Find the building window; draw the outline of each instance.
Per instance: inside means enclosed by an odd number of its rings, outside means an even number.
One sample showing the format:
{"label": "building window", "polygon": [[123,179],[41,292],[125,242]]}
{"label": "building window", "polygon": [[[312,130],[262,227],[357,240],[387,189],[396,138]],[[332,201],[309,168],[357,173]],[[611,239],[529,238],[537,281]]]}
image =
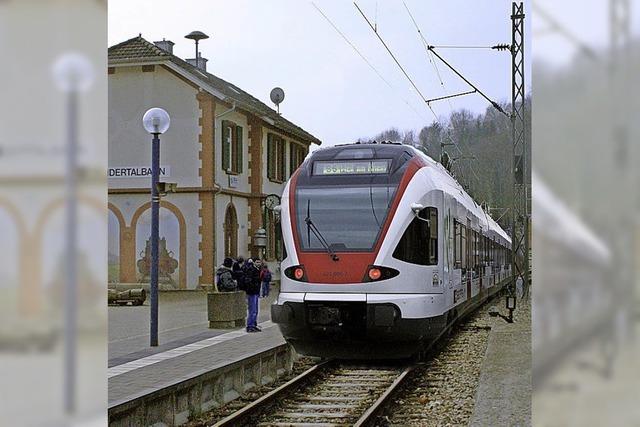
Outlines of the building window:
{"label": "building window", "polygon": [[285,142],[283,138],[277,135],[269,133],[267,136],[268,147],[267,148],[267,176],[269,180],[280,183],[285,182]]}
{"label": "building window", "polygon": [[240,126],[230,121],[222,121],[222,168],[225,172],[233,174],[241,174],[243,171],[243,128]]}
{"label": "building window", "polygon": [[238,225],[236,211],[232,203],[227,208],[225,215],[224,226],[224,249],[225,257],[236,258],[237,254]]}
{"label": "building window", "polygon": [[419,217],[414,218],[405,231],[392,256],[399,260],[420,265],[437,265],[438,259],[438,229],[437,208],[426,208],[419,212]]}
{"label": "building window", "polygon": [[305,157],[306,157],[307,151],[306,147],[292,142],[290,142],[290,154],[289,158],[290,160],[290,164],[289,171],[291,176],[303,162]]}

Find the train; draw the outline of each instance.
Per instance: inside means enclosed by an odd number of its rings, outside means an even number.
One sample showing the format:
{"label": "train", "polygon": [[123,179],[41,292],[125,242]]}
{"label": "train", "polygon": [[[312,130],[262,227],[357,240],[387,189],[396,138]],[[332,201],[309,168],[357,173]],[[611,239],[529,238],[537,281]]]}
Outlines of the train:
{"label": "train", "polygon": [[281,290],[271,309],[271,320],[278,325],[284,337],[300,354],[328,358],[363,359],[391,359],[414,357],[455,322],[501,290],[511,279],[511,238],[465,190],[443,166],[413,146],[393,142],[344,144],[320,149],[311,153],[286,184],[279,209],[280,213],[284,254],[281,264]]}
{"label": "train", "polygon": [[616,336],[621,308],[620,299],[629,296],[621,293],[613,279],[614,258],[608,245],[542,181],[535,171],[532,175],[532,201],[536,210],[532,241],[537,249],[534,255],[534,263],[545,267],[536,270],[533,286],[537,289],[532,298],[533,318],[532,350],[535,355],[532,362],[533,384],[535,389],[551,376],[562,363],[593,343],[601,348],[606,368],[610,368],[617,349]]}

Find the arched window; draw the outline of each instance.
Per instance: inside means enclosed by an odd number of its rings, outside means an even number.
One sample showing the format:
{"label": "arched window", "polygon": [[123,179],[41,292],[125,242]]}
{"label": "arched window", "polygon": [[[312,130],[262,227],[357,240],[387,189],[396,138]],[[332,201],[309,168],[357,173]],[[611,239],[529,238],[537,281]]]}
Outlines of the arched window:
{"label": "arched window", "polygon": [[235,208],[232,203],[228,205],[225,215],[224,226],[224,245],[225,257],[237,258],[237,253],[238,227],[237,216]]}

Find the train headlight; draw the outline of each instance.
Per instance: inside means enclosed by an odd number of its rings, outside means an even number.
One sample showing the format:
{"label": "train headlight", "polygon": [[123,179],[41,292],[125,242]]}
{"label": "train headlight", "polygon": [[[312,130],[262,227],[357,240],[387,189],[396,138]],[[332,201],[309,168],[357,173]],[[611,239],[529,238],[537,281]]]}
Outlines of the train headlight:
{"label": "train headlight", "polygon": [[369,268],[368,274],[369,278],[373,281],[379,280],[382,275],[381,269],[374,267],[370,269]]}
{"label": "train headlight", "polygon": [[304,267],[305,266],[299,265],[298,266],[294,266],[287,268],[284,272],[285,276],[293,280],[306,282],[307,280],[306,273]]}
{"label": "train headlight", "polygon": [[433,273],[432,282],[432,286],[436,287],[439,286],[439,277],[437,272],[435,272]]}
{"label": "train headlight", "polygon": [[369,266],[365,275],[362,282],[372,282],[389,279],[394,277],[398,275],[400,271],[390,268],[386,267],[374,266]]}

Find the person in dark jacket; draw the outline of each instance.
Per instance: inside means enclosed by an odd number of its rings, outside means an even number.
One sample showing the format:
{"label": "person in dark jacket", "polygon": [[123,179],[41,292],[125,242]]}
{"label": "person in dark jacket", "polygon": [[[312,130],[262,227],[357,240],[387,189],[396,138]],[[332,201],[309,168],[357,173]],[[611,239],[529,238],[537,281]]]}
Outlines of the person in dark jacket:
{"label": "person in dark jacket", "polygon": [[244,258],[240,255],[233,264],[232,269],[232,275],[237,284],[237,286],[240,290],[244,290],[244,281],[243,274],[242,270],[244,265]]}
{"label": "person in dark jacket", "polygon": [[237,285],[233,277],[232,271],[233,261],[231,258],[225,258],[223,264],[217,269],[216,274],[216,282],[217,288],[219,292],[233,292],[237,290]]}
{"label": "person in dark jacket", "polygon": [[244,289],[246,293],[248,306],[247,332],[261,332],[261,329],[257,325],[257,321],[259,306],[260,280],[259,270],[254,264],[253,259],[248,259],[245,263],[242,270],[244,282]]}

